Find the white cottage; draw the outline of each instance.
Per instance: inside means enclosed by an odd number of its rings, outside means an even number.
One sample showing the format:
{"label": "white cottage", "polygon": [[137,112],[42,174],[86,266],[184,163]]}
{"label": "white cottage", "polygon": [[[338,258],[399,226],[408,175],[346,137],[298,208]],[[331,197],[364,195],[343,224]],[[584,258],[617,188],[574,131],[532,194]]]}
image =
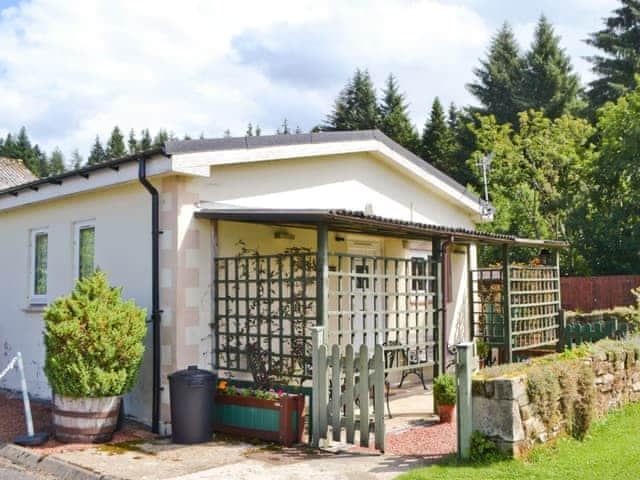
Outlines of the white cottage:
{"label": "white cottage", "polygon": [[[518,241],[512,237],[479,233],[474,227],[486,219],[487,206],[467,189],[376,130],[200,140],[169,141],[164,147],[59,175],[0,190],[0,360],[20,350],[25,358],[31,393],[47,399],[51,395],[43,370],[42,311],[51,300],[70,291],[80,274],[97,266],[108,273],[112,284],[124,286],[124,296],[147,308],[150,315],[147,349],[137,388],[126,397],[125,410],[130,415],[164,432],[170,424],[167,374],[192,364],[215,369],[222,375],[246,376],[249,370],[245,356],[247,345],[259,345],[268,356],[270,368],[286,369],[302,382],[308,381],[307,347],[310,325],[324,323],[334,344],[383,344],[389,362],[405,366],[401,376],[414,372],[427,377],[447,367],[450,346],[471,336],[469,272],[476,265],[476,243],[510,244]],[[92,244],[92,255],[79,256],[84,242]],[[0,387],[19,388],[16,379],[5,379]]]}

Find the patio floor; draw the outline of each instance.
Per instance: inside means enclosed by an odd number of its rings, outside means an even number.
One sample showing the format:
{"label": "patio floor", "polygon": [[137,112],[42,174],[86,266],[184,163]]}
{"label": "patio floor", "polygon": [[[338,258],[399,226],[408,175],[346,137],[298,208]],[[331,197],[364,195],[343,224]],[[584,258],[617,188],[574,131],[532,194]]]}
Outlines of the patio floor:
{"label": "patio floor", "polygon": [[[393,419],[386,419],[386,454],[382,455],[372,449],[365,449],[345,444],[334,444],[330,450],[314,450],[306,447],[284,448],[277,445],[251,442],[219,434],[213,442],[189,446],[172,444],[170,439],[153,437],[148,431],[132,423],[117,434],[109,445],[63,444],[51,440],[37,452],[116,478],[142,480],[160,479],[205,480],[223,478],[232,480],[249,479],[259,476],[263,479],[334,479],[338,480],[371,479],[390,479],[407,470],[428,464],[455,450],[455,424],[438,424],[432,413],[432,394],[420,385],[412,385],[402,389],[392,389],[390,400]],[[21,397],[0,393],[0,439],[10,441],[16,435],[24,432]],[[49,429],[51,408],[45,404],[33,402],[37,430]]]}

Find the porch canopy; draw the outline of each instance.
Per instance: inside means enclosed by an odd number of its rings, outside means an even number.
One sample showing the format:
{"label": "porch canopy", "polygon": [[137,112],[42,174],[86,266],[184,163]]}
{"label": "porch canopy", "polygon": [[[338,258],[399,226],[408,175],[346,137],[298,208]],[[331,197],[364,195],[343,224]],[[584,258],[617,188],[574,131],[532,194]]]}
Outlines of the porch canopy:
{"label": "porch canopy", "polygon": [[[431,366],[436,373],[444,371],[447,356],[445,319],[444,276],[445,243],[462,245],[479,244],[502,246],[506,258],[510,247],[528,247],[551,250],[566,247],[564,242],[518,238],[512,236],[376,216],[361,211],[320,209],[215,209],[195,211],[196,218],[297,228],[309,228],[317,231],[317,252],[298,248],[271,256],[250,251],[231,257],[213,257],[215,299],[212,303],[216,367],[221,371],[260,374],[256,369],[261,368],[303,381],[310,378],[311,326],[327,326],[328,342],[342,348],[347,345],[384,345],[386,371],[401,371],[403,377]],[[470,331],[475,336],[500,349],[505,361],[513,361],[513,348],[529,344],[539,345],[539,331],[549,345],[557,339],[557,315],[560,303],[558,265],[517,273],[507,260],[506,268],[469,270],[469,289]],[[328,252],[328,231],[432,242],[431,254],[427,259],[401,258]],[[513,291],[505,295],[494,295],[496,280],[503,291]],[[531,283],[523,282],[533,274]],[[511,289],[515,281],[520,287]]]}
{"label": "porch canopy", "polygon": [[330,230],[347,233],[360,233],[398,238],[421,239],[428,237],[443,237],[461,243],[475,242],[496,245],[511,245],[523,247],[552,248],[565,248],[568,243],[560,241],[529,239],[508,235],[490,233],[467,229],[429,224],[378,216],[359,211],[338,209],[239,209],[201,209],[194,214],[198,218],[202,218],[295,227],[313,227],[324,225]]}

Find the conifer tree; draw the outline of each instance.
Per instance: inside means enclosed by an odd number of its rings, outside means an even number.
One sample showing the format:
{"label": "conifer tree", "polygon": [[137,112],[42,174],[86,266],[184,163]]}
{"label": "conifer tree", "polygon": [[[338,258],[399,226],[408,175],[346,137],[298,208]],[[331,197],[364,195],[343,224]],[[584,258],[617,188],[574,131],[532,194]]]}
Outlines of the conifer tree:
{"label": "conifer tree", "polygon": [[151,149],[152,147],[153,142],[150,134],[149,129],[143,129],[141,132],[141,137],[139,145],[140,150],[143,151]]}
{"label": "conifer tree", "polygon": [[456,150],[455,138],[449,126],[441,102],[437,96],[433,103],[430,116],[425,125],[423,132],[421,144],[421,153],[424,160],[445,173],[450,175],[454,169],[453,163]]}
{"label": "conifer tree", "polygon": [[480,112],[486,114],[494,114],[499,123],[509,122],[516,125],[518,119],[517,115],[520,110],[521,103],[519,96],[521,86],[523,67],[523,62],[520,54],[520,50],[512,30],[508,23],[505,23],[492,40],[486,59],[480,61],[481,66],[472,70],[476,77],[476,81],[467,85],[468,90],[479,100],[482,105]]}
{"label": "conifer tree", "polygon": [[94,142],[87,160],[87,165],[95,165],[104,162],[107,158],[106,153],[101,143],[98,135],[97,135]]}
{"label": "conifer tree", "polygon": [[32,153],[35,160],[35,167],[32,171],[37,175],[42,178],[47,177],[51,175],[49,161],[45,152],[41,150],[39,146],[35,145],[33,148]]}
{"label": "conifer tree", "polygon": [[334,104],[333,110],[327,117],[324,127],[325,130],[343,131],[354,130],[373,129],[377,127],[379,122],[379,114],[375,90],[369,72],[366,70],[357,69],[354,75],[340,93]]}
{"label": "conifer tree", "polygon": [[381,102],[379,107],[380,115],[380,129],[385,134],[414,153],[418,152],[420,143],[417,131],[410,120],[408,112],[408,106],[405,100],[405,95],[400,92],[397,80],[391,73],[387,79]]}
{"label": "conifer tree", "polygon": [[140,149],[138,141],[136,139],[134,129],[131,129],[129,133],[127,144],[128,148],[128,152],[129,154],[133,154],[139,151]]}
{"label": "conifer tree", "polygon": [[592,33],[586,41],[590,45],[600,50],[601,54],[588,57],[597,78],[589,84],[589,90],[587,94],[590,101],[590,107],[594,110],[608,101],[613,101],[626,92],[635,89],[635,75],[640,72],[640,0],[620,0],[621,6],[614,10],[611,16],[605,19],[605,26],[602,30]]}
{"label": "conifer tree", "polygon": [[59,148],[56,148],[51,154],[49,161],[49,175],[55,175],[59,174],[64,173],[66,169],[64,157],[63,153],[61,152]]}
{"label": "conifer tree", "polygon": [[252,123],[248,123],[246,133],[245,131],[245,136],[253,136],[254,134],[253,127]]}
{"label": "conifer tree", "polygon": [[77,148],[72,152],[71,161],[71,167],[73,170],[77,170],[83,166],[84,161]]}
{"label": "conifer tree", "polygon": [[570,58],[560,46],[560,37],[555,35],[553,27],[543,14],[539,20],[534,33],[534,39],[530,49],[525,56],[521,91],[519,100],[521,112],[531,109],[542,110],[548,118],[555,118],[574,109],[577,105],[577,97],[579,89],[579,80],[573,69]]}
{"label": "conifer tree", "polygon": [[287,135],[291,133],[290,127],[289,127],[287,118],[284,118],[281,126],[277,130],[277,134],[280,135]]}
{"label": "conifer tree", "polygon": [[165,129],[160,129],[156,135],[153,140],[152,146],[155,147],[162,147],[169,139],[169,135]]}
{"label": "conifer tree", "polygon": [[122,157],[126,155],[126,150],[124,141],[124,137],[121,132],[118,126],[115,126],[106,145],[106,155],[108,159],[113,159]]}

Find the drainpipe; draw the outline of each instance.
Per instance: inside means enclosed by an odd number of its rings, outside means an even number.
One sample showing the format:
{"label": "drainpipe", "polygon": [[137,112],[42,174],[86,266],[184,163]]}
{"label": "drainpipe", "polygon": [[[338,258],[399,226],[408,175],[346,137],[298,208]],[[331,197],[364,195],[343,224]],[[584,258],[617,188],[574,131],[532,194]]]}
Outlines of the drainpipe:
{"label": "drainpipe", "polygon": [[152,433],[159,433],[160,415],[160,394],[161,390],[160,383],[160,330],[161,312],[159,302],[159,236],[161,233],[159,229],[159,198],[157,189],[148,181],[146,174],[146,157],[139,157],[138,179],[151,196],[151,202],[152,210],[151,214],[152,232],[152,240],[151,244],[152,256],[152,311],[151,315],[153,348],[152,417]]}

